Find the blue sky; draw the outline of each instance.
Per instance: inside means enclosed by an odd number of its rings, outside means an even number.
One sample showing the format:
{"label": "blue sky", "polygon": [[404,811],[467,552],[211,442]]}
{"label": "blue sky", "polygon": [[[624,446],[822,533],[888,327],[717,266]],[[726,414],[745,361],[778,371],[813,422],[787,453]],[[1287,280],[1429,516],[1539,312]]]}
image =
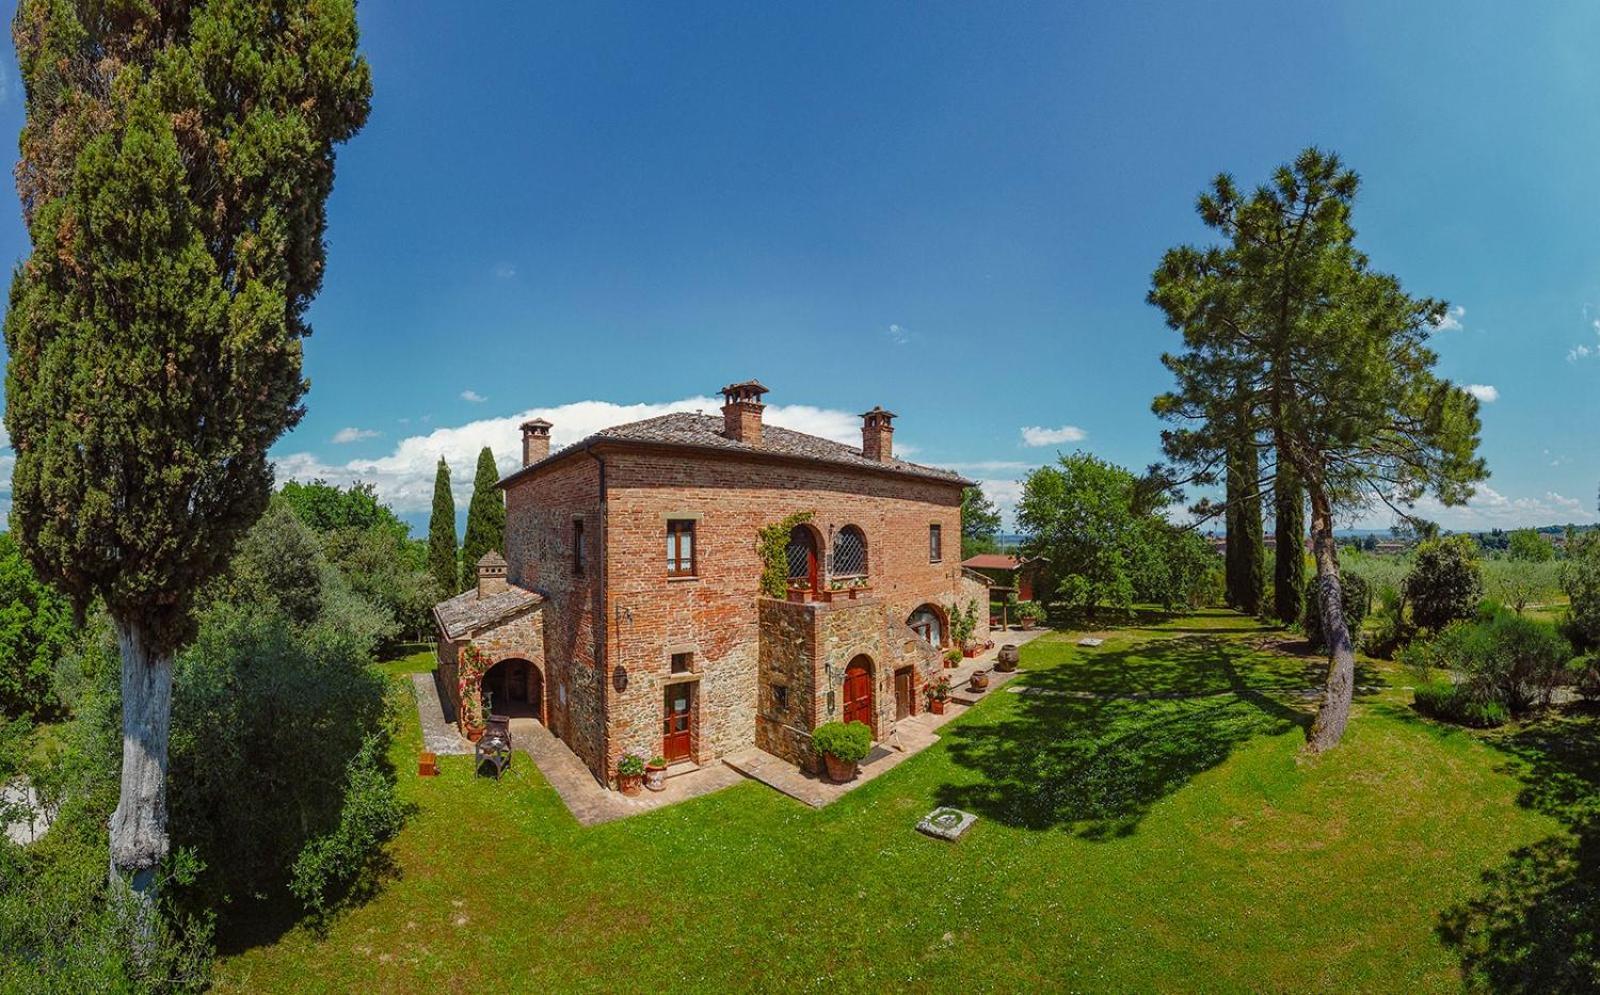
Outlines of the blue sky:
{"label": "blue sky", "polygon": [[[958,467],[1008,502],[1026,469],[1078,446],[1138,468],[1159,455],[1150,399],[1169,384],[1158,355],[1177,341],[1143,297],[1166,247],[1207,237],[1191,210],[1195,194],[1221,169],[1253,184],[1307,143],[1337,149],[1364,177],[1355,217],[1361,246],[1414,292],[1446,298],[1459,309],[1436,340],[1444,373],[1485,395],[1483,449],[1494,475],[1468,509],[1423,509],[1454,529],[1593,520],[1600,473],[1600,132],[1600,6],[1451,3],[1293,4],[450,4],[369,0],[359,11],[376,90],[369,127],[341,151],[329,216],[329,266],[307,346],[308,416],[276,449],[280,475],[371,479],[414,522],[425,517],[434,459],[446,453],[464,490],[477,447],[488,442],[508,467],[516,456],[516,423],[531,410],[551,418],[558,444],[605,424],[674,407],[706,407],[722,383],[757,376],[770,386],[771,420],[860,442],[855,414],[879,403],[899,413],[897,446],[919,460]],[[13,56],[6,50],[0,132],[16,134],[23,110]],[[0,258],[22,259],[27,241],[14,203],[0,214]]]}

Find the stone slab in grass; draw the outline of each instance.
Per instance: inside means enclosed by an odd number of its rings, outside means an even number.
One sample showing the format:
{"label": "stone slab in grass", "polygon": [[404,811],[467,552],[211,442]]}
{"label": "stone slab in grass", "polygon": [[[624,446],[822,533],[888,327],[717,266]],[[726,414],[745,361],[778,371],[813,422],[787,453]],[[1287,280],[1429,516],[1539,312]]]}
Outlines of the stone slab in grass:
{"label": "stone slab in grass", "polygon": [[919,822],[916,828],[923,833],[938,838],[953,841],[959,839],[976,821],[976,815],[950,807],[941,807],[932,811]]}
{"label": "stone slab in grass", "polygon": [[1104,640],[1100,638],[1090,637],[1084,637],[1077,641],[1077,645],[1087,647],[1097,647],[1103,644]]}

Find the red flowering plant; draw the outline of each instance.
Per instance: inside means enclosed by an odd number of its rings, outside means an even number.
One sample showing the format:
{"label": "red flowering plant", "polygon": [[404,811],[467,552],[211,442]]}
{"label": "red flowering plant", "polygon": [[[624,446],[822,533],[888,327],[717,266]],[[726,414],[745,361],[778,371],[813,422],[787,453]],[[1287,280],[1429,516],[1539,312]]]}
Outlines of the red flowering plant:
{"label": "red flowering plant", "polygon": [[485,724],[483,715],[481,679],[486,668],[483,653],[475,644],[469,643],[461,652],[458,670],[458,693],[462,725],[468,728],[483,728]]}

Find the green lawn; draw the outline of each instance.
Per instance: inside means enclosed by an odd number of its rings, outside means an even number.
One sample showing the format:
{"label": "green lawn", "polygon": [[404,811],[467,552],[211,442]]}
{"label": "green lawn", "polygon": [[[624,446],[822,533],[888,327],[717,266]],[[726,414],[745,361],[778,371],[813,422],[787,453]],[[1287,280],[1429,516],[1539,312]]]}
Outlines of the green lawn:
{"label": "green lawn", "polygon": [[425,673],[433,670],[437,662],[435,650],[430,647],[399,655],[376,665],[385,673],[392,677],[401,677],[416,673]]}
{"label": "green lawn", "polygon": [[[1486,735],[1446,729],[1413,716],[1401,675],[1364,667],[1362,696],[1343,747],[1317,760],[1301,755],[1311,704],[1293,690],[1317,683],[1316,666],[1273,648],[1291,637],[1222,612],[1122,629],[1096,650],[1056,633],[1024,647],[1022,682],[1057,694],[997,694],[942,731],[941,743],[819,812],[754,783],[617,823],[581,830],[525,758],[500,782],[472,779],[467,758],[444,758],[441,778],[411,777],[418,742],[414,720],[395,750],[404,793],[419,809],[391,849],[397,872],[366,902],[341,914],[322,936],[302,926],[281,936],[237,925],[222,935],[221,991],[836,990],[1236,990],[1241,991],[1460,990],[1463,964],[1497,979],[1550,952],[1526,934],[1557,873],[1583,895],[1594,868],[1569,829],[1587,819],[1597,771],[1573,764],[1553,743],[1600,742],[1591,719]],[[915,820],[941,802],[978,812],[979,824],[954,846],[915,834]]]}

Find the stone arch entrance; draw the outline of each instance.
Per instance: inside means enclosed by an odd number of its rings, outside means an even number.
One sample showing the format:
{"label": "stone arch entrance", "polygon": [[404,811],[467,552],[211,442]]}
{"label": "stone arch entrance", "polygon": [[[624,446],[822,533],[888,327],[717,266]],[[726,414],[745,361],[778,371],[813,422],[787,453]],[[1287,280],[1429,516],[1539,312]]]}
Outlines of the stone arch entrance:
{"label": "stone arch entrance", "polygon": [[874,703],[873,662],[867,654],[859,654],[851,660],[845,671],[843,686],[843,710],[842,717],[844,722],[859,721],[866,723],[873,731],[873,737],[877,737]]}
{"label": "stone arch entrance", "polygon": [[498,662],[484,672],[481,681],[485,714],[492,713],[512,717],[533,718],[543,723],[545,719],[544,698],[544,682],[538,666],[524,658],[509,658]]}
{"label": "stone arch entrance", "polygon": [[933,648],[938,649],[944,646],[948,628],[944,611],[939,606],[929,603],[917,607],[907,619],[906,624]]}

